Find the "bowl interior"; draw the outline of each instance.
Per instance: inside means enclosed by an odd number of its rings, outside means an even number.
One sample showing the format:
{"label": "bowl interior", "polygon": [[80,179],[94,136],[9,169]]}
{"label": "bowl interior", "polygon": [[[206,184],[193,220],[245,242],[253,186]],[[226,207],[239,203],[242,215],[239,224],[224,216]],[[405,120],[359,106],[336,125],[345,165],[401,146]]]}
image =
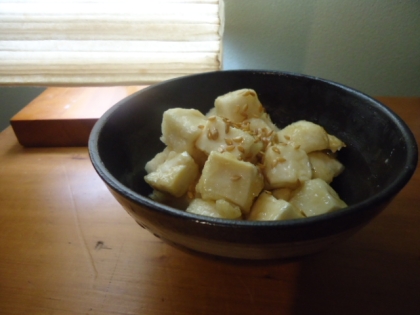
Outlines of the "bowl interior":
{"label": "bowl interior", "polygon": [[111,176],[138,195],[146,197],[152,190],[143,180],[145,174],[144,166],[153,156],[165,147],[160,140],[162,115],[165,110],[172,107],[195,108],[205,113],[213,106],[215,97],[237,89],[250,88],[255,90],[274,123],[281,128],[292,122],[303,119],[317,123],[324,127],[328,133],[335,135],[344,141],[348,146],[339,152],[339,159],[346,167],[345,171],[333,181],[333,186],[344,200],[350,205],[355,205],[374,195],[395,193],[405,185],[417,164],[417,147],[413,136],[403,122],[384,106],[367,96],[342,85],[311,77],[286,73],[253,71],[222,71],[191,76],[169,81],[149,87],[125,99],[112,108],[103,116],[94,130],[97,135],[97,150],[103,164]]}

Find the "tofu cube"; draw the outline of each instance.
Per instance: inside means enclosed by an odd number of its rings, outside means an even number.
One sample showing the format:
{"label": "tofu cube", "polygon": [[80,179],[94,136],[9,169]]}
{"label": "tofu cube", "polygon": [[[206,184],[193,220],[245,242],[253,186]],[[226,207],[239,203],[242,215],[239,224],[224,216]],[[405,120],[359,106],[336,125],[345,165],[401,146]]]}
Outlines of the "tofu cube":
{"label": "tofu cube", "polygon": [[287,126],[283,129],[278,132],[278,138],[280,142],[286,143],[291,145],[295,147],[299,147],[307,153],[311,152],[316,151],[324,150],[329,148],[329,142],[328,135],[324,128],[318,125],[311,122],[301,120],[303,121],[298,121]]}
{"label": "tofu cube", "polygon": [[239,219],[243,216],[239,207],[228,202],[222,199],[216,201],[210,200],[204,200],[199,198],[195,198],[190,204],[187,208],[186,212],[192,213],[200,215],[218,218],[231,219]]}
{"label": "tofu cube", "polygon": [[308,154],[309,160],[312,166],[313,174],[313,178],[319,178],[324,180],[325,182],[330,183],[332,182],[334,177],[338,176],[344,169],[344,167],[338,160],[324,152],[316,151],[317,152],[312,152]]}
{"label": "tofu cube", "polygon": [[249,216],[247,220],[271,221],[276,220],[282,220],[302,218],[305,216],[301,213],[298,209],[288,202],[284,200],[280,199],[276,199],[274,196],[267,192],[262,192],[254,203]]}
{"label": "tofu cube", "polygon": [[240,159],[249,161],[254,159],[258,152],[262,149],[263,145],[262,141],[258,141],[251,135],[241,129],[233,127],[228,122],[217,116],[212,116],[206,123],[202,131],[195,144],[198,149],[208,155],[213,151],[217,151],[222,152],[226,151],[231,153]]}
{"label": "tofu cube", "polygon": [[279,188],[271,191],[272,195],[277,199],[282,199],[286,201],[289,201],[291,197],[292,193],[293,190],[289,188]]}
{"label": "tofu cube", "polygon": [[267,181],[266,186],[267,189],[287,188],[296,188],[301,182],[309,180],[312,178],[312,171],[308,156],[302,149],[293,147],[294,146],[283,144],[279,144],[268,147],[265,154],[263,171]]}
{"label": "tofu cube", "polygon": [[232,203],[240,207],[241,211],[245,214],[249,212],[254,199],[259,195],[264,185],[264,180],[257,167],[251,163],[243,161],[239,161],[236,156],[228,152],[220,153],[216,151],[212,151],[202,170],[202,174],[196,187],[196,191],[206,200],[215,200],[223,199]]}
{"label": "tofu cube", "polygon": [[149,173],[150,173],[156,170],[159,166],[160,165],[164,163],[168,157],[168,156],[171,151],[167,146],[163,151],[156,154],[151,160],[146,163],[145,168],[146,172]]}
{"label": "tofu cube", "polygon": [[262,120],[268,125],[268,127],[276,132],[280,131],[280,130],[272,121],[270,116],[267,112],[263,112],[260,118]]}
{"label": "tofu cube", "polygon": [[293,196],[289,202],[299,209],[308,217],[328,213],[343,208],[347,207],[346,203],[342,200],[340,198],[334,189],[322,179],[313,179],[303,183],[301,187],[294,191]]}
{"label": "tofu cube", "polygon": [[159,165],[156,170],[148,174],[144,177],[145,181],[153,188],[160,191],[166,192],[176,197],[180,197],[186,193],[191,185],[194,183],[199,175],[199,168],[192,157],[187,152],[179,153],[171,152],[165,162]]}
{"label": "tofu cube", "polygon": [[339,151],[342,148],[346,146],[345,143],[336,137],[332,135],[328,135],[329,143],[329,149],[333,152]]}
{"label": "tofu cube", "polygon": [[240,89],[223,95],[216,98],[215,103],[216,113],[217,115],[228,119],[233,122],[238,123],[250,118],[256,118],[260,117],[264,110],[263,106],[261,104],[255,91],[251,89]]}
{"label": "tofu cube", "polygon": [[272,125],[271,127],[267,122],[260,118],[252,118],[248,120],[250,130],[255,134],[259,134],[263,132],[261,131],[265,131],[265,133],[268,133],[274,130]]}
{"label": "tofu cube", "polygon": [[200,153],[195,147],[195,142],[202,132],[199,126],[204,126],[206,122],[206,117],[199,111],[194,109],[174,108],[165,111],[163,115],[162,126],[161,124],[162,134],[161,140],[171,151],[175,151],[179,153],[186,151],[199,163],[203,158]]}
{"label": "tofu cube", "polygon": [[220,214],[221,218],[232,219],[241,219],[242,217],[242,213],[240,207],[227,201],[223,199],[220,199],[215,202],[217,212]]}

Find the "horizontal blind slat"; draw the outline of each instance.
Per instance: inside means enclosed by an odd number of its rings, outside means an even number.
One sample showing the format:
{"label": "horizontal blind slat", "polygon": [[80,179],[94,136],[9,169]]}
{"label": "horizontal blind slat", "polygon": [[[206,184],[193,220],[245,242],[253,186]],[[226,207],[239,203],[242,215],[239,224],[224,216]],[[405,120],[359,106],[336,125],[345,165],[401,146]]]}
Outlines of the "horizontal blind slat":
{"label": "horizontal blind slat", "polygon": [[[196,71],[165,74],[149,74],[145,73],[131,74],[124,74],[117,76],[115,74],[107,75],[88,75],[80,76],[68,75],[70,76],[62,75],[33,75],[11,76],[0,76],[0,84],[32,85],[65,86],[93,86],[116,85],[139,85],[139,83],[146,85],[153,84],[178,77],[188,75],[204,72],[200,68]],[[139,77],[141,77],[141,81],[139,81]]]}
{"label": "horizontal blind slat", "polygon": [[30,21],[33,19],[39,20],[41,18],[47,19],[52,18],[56,19],[70,17],[98,17],[116,18],[139,19],[152,17],[157,19],[161,17],[183,18],[188,17],[192,18],[196,15],[203,16],[218,16],[218,6],[213,4],[182,4],[182,3],[162,5],[151,1],[146,5],[141,5],[134,1],[134,4],[125,6],[115,0],[113,4],[77,4],[69,3],[71,4],[52,3],[47,5],[33,4],[12,4],[0,3],[0,18],[4,19],[21,21],[24,20]]}
{"label": "horizontal blind slat", "polygon": [[[109,23],[105,25],[101,23],[96,24],[92,23],[77,22],[70,24],[59,25],[49,24],[27,24],[23,26],[19,24],[5,24],[0,22],[0,40],[46,40],[50,39],[61,40],[102,40],[113,39],[136,40],[157,40],[180,41],[213,40],[221,39],[218,33],[219,26],[211,24],[194,25],[180,24],[149,24],[127,23]],[[54,33],[50,32],[52,28],[56,29]]]}
{"label": "horizontal blind slat", "polygon": [[32,41],[0,41],[0,51],[19,52],[30,51],[28,52],[47,51],[53,52],[56,51],[71,51],[108,52],[218,52],[220,48],[220,42],[216,40],[212,41],[150,41],[128,40],[79,40],[54,40]]}

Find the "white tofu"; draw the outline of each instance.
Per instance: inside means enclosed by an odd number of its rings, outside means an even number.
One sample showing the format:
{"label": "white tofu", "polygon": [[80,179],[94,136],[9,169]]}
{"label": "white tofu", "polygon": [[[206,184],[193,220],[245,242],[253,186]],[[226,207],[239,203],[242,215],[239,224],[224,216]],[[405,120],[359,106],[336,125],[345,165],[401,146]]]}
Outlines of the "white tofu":
{"label": "white tofu", "polygon": [[271,221],[276,220],[282,220],[302,218],[305,216],[301,213],[298,209],[288,202],[282,199],[277,199],[269,193],[263,191],[254,203],[249,216],[247,220]]}
{"label": "white tofu", "polygon": [[187,208],[186,212],[192,213],[205,216],[228,219],[241,219],[242,215],[240,208],[237,206],[232,204],[225,200],[221,199],[216,201],[210,200],[204,200],[199,198],[195,198],[190,204]]}
{"label": "white tofu", "polygon": [[205,200],[198,198],[192,200],[188,207],[187,206],[186,212],[205,216],[212,217],[221,218],[220,214],[217,210],[215,201],[211,200]]}
{"label": "white tofu", "polygon": [[240,89],[223,95],[216,98],[215,103],[216,113],[217,115],[228,119],[233,122],[238,123],[250,118],[256,118],[260,117],[264,110],[263,106],[261,104],[255,91],[251,89]]}
{"label": "white tofu", "polygon": [[313,179],[303,183],[302,186],[295,190],[289,202],[301,211],[308,217],[327,213],[347,207],[346,203],[342,200],[340,198],[334,189],[322,179]]}
{"label": "white tofu", "polygon": [[202,170],[202,174],[196,187],[196,191],[206,200],[215,200],[223,199],[239,206],[243,213],[248,213],[254,200],[259,194],[263,188],[264,184],[264,180],[257,167],[251,163],[243,161],[239,161],[236,156],[228,152],[220,153],[216,151],[212,151]]}
{"label": "white tofu", "polygon": [[307,154],[302,149],[293,147],[294,146],[283,144],[269,146],[265,154],[263,171],[267,182],[265,187],[270,190],[280,188],[294,188],[298,186],[300,182],[308,180],[312,178],[312,171]]}
{"label": "white tofu", "polygon": [[345,143],[336,137],[327,133],[323,127],[312,122],[301,120],[287,126],[277,133],[279,141],[293,145],[293,146],[302,148],[307,153],[329,149],[333,152],[339,151],[342,147],[345,147]]}
{"label": "white tofu", "polygon": [[271,191],[272,195],[277,199],[282,199],[288,202],[291,197],[292,193],[293,190],[289,188],[279,188]]}
{"label": "white tofu", "polygon": [[241,219],[242,217],[242,213],[240,207],[227,201],[223,199],[220,199],[215,202],[216,208],[216,209],[221,216],[222,218],[231,219]]}
{"label": "white tofu", "polygon": [[153,188],[160,191],[166,192],[176,197],[180,197],[186,193],[191,185],[194,183],[199,175],[199,168],[192,157],[187,152],[179,153],[175,153],[171,152],[165,162],[159,165],[156,170],[148,174],[144,177],[145,181]]}
{"label": "white tofu", "polygon": [[230,126],[230,124],[219,117],[213,115],[206,123],[202,131],[195,144],[196,148],[208,155],[213,151],[217,151],[222,152],[226,151],[232,153],[238,158],[244,160],[253,160],[257,154],[263,147],[263,143],[259,141],[256,142],[254,137],[248,133],[240,129]]}
{"label": "white tofu", "polygon": [[171,151],[168,147],[164,147],[166,148],[161,152],[157,153],[151,160],[146,163],[145,168],[146,172],[149,173],[156,171],[159,165],[163,164],[166,160],[168,156]]}
{"label": "white tofu", "polygon": [[328,135],[329,143],[329,149],[333,152],[339,151],[342,148],[346,146],[345,143],[336,137],[332,135]]}
{"label": "white tofu", "polygon": [[311,122],[302,120],[291,124],[287,126],[277,133],[279,141],[289,144],[295,147],[299,147],[307,153],[311,152],[316,151],[324,150],[329,148],[329,142],[328,135],[324,128],[318,125]]}
{"label": "white tofu", "polygon": [[260,118],[261,119],[273,130],[276,132],[280,131],[280,130],[272,121],[270,116],[267,112],[263,112]]}
{"label": "white tofu", "polygon": [[251,131],[255,134],[258,134],[258,132],[264,130],[266,134],[267,133],[272,132],[270,131],[274,130],[267,122],[260,118],[252,118],[248,120],[249,122],[249,127]]}
{"label": "white tofu", "polygon": [[318,151],[312,152],[308,154],[309,160],[312,166],[313,172],[313,178],[319,178],[324,180],[325,182],[330,183],[332,182],[334,177],[338,176],[344,169],[344,166],[336,159],[323,152]]}
{"label": "white tofu", "polygon": [[207,118],[212,116],[216,116],[216,108],[214,107],[212,107],[205,115]]}
{"label": "white tofu", "polygon": [[199,111],[194,109],[174,108],[165,111],[163,115],[162,126],[162,135],[161,139],[171,151],[175,151],[179,153],[186,151],[195,159],[199,165],[202,161],[204,164],[202,153],[195,148],[195,142],[203,130],[199,127],[205,125],[207,118]]}

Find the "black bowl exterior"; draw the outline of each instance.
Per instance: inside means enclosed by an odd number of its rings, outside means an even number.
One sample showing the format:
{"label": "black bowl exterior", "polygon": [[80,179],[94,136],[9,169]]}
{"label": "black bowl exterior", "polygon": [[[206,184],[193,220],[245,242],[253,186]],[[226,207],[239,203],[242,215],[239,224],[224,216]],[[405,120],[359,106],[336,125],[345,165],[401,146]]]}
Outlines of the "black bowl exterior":
{"label": "black bowl exterior", "polygon": [[186,250],[217,256],[237,259],[258,260],[277,259],[281,260],[306,256],[323,250],[351,236],[368,223],[375,213],[380,212],[387,204],[378,206],[363,219],[360,217],[351,224],[345,221],[343,225],[337,225],[337,228],[331,228],[330,224],[317,224],[313,222],[306,225],[297,226],[294,220],[280,226],[273,224],[236,224],[237,222],[226,222],[226,220],[211,219],[205,220],[194,215],[180,216],[171,212],[159,211],[152,207],[135,202],[130,198],[108,186],[109,190],[123,207],[134,219],[139,225],[167,243]]}
{"label": "black bowl exterior", "polygon": [[[403,121],[381,103],[359,92],[339,84],[313,77],[281,72],[251,71],[241,70],[215,72],[185,77],[164,82],[142,90],[118,103],[105,114],[94,127],[89,142],[89,150],[94,167],[114,195],[139,224],[165,240],[192,249],[216,255],[240,258],[273,258],[298,256],[314,252],[353,233],[377,215],[405,185],[411,177],[417,165],[417,147],[414,137]],[[196,108],[205,113],[213,106],[215,97],[240,88],[253,88],[275,123],[281,128],[292,122],[303,119],[320,124],[330,133],[342,139],[348,146],[339,153],[339,158],[347,168],[334,182],[333,186],[350,206],[345,209],[324,215],[306,219],[274,222],[252,222],[215,219],[189,214],[154,202],[147,197],[152,190],[143,180],[145,173],[144,164],[165,147],[160,141],[162,115],[166,109],[175,107]]]}

